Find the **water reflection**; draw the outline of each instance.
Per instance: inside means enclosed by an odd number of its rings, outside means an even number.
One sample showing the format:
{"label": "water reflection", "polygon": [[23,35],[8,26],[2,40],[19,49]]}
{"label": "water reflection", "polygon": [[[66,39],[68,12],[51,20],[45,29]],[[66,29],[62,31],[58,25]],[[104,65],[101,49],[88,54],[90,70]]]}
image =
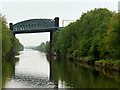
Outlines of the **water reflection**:
{"label": "water reflection", "polygon": [[66,62],[56,62],[54,63],[53,72],[54,72],[53,77],[55,78],[56,82],[57,80],[62,83],[63,87],[81,88],[120,88],[120,77],[119,75],[115,76],[117,75],[112,75],[112,77],[107,76],[103,74],[103,73],[96,70],[92,67],[86,65],[85,67],[85,65],[81,66],[83,65],[78,65],[76,66],[70,62],[68,60],[66,64]]}
{"label": "water reflection", "polygon": [[19,59],[17,58],[11,57],[8,59],[3,59],[2,62],[2,87],[4,87],[6,82],[11,80],[11,79],[15,74],[15,63],[18,62]]}
{"label": "water reflection", "polygon": [[[50,82],[49,81],[47,77],[33,76],[34,75],[25,74],[21,73],[23,74],[18,74],[14,76],[13,81],[18,82],[22,84],[21,86],[25,85],[23,86],[30,88],[31,86],[31,88],[35,87],[39,88],[43,87],[41,88],[51,88],[49,87],[54,86],[54,83]],[[16,87],[17,88],[15,85],[14,88]],[[21,88],[23,88],[22,86]]]}
{"label": "water reflection", "polygon": [[15,57],[17,58],[12,58],[8,60],[3,60],[3,87],[8,88],[120,88],[120,75],[114,75],[106,74],[96,70],[95,68],[85,65],[75,65],[68,61],[66,62],[62,60],[53,60],[52,65],[50,66],[45,54],[35,50],[25,50],[19,53],[21,54]]}
{"label": "water reflection", "polygon": [[[16,60],[18,61],[16,64],[16,61],[13,63],[14,62],[10,62],[15,60],[14,59],[11,59],[7,64],[6,61],[3,65],[4,73],[3,71],[4,80],[3,78],[4,86],[2,87],[9,88],[56,88],[56,85],[54,81],[50,81],[49,78],[49,72],[50,74],[49,66],[49,62],[47,61],[45,53],[41,53],[41,52],[35,50],[25,49],[25,50],[20,52],[20,55],[16,56],[19,60]],[[7,61],[9,60],[4,60]],[[13,64],[8,64],[11,63]]]}

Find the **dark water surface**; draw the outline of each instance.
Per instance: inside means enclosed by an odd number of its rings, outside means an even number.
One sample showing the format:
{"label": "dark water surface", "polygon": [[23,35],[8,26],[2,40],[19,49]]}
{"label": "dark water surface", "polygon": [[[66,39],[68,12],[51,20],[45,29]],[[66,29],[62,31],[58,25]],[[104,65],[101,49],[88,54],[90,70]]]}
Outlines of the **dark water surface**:
{"label": "dark water surface", "polygon": [[8,88],[120,88],[120,75],[115,75],[107,74],[104,72],[100,72],[89,66],[75,65],[70,62],[61,62],[64,60],[58,61],[54,61],[53,63],[51,73],[50,70],[50,66],[45,54],[38,51],[29,49],[25,49],[25,50],[20,52],[18,56],[16,56],[16,60],[12,59],[9,59],[14,61],[12,62],[8,62],[9,60],[7,62],[3,62],[3,87]]}

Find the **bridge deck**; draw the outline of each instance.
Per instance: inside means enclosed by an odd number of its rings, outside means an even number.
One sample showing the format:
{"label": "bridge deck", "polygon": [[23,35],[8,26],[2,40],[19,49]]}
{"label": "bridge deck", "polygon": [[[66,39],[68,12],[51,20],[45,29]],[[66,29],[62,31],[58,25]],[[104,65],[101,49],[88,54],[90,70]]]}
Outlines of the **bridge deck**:
{"label": "bridge deck", "polygon": [[37,29],[29,30],[17,31],[13,31],[15,35],[16,34],[29,33],[36,33],[45,32],[49,32],[53,31],[53,32],[57,30],[64,28],[62,27],[53,27],[55,28],[42,29]]}
{"label": "bridge deck", "polygon": [[10,24],[10,29],[13,33],[13,34],[28,33],[33,33],[48,32],[52,32],[53,30],[53,32],[63,27],[59,27],[59,17],[55,17],[55,19],[31,19],[20,22],[19,22],[15,24],[10,23],[9,26]]}

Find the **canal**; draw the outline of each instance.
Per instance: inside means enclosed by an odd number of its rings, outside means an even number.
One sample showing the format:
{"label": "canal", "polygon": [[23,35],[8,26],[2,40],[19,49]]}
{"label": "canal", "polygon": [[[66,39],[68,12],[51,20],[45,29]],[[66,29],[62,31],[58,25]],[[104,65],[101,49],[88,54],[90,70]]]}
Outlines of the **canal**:
{"label": "canal", "polygon": [[[20,51],[18,56],[17,54],[15,57],[8,60],[4,60],[3,65],[3,87],[6,88],[120,88],[120,75],[118,74],[110,74],[103,72],[101,72],[97,70],[93,67],[85,65],[75,65],[68,61],[66,63],[64,60],[56,61],[58,60],[53,61],[52,68],[50,72],[50,66],[45,53],[40,52],[36,50],[28,49],[24,49],[24,51]],[[12,59],[12,63],[11,61]]]}

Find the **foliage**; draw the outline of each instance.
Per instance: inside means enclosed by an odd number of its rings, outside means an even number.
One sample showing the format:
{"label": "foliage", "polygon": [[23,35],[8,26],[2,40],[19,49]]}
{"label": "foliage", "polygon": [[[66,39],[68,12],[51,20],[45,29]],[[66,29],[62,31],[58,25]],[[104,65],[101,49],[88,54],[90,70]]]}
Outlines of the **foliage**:
{"label": "foliage", "polygon": [[44,42],[42,43],[38,46],[34,48],[34,49],[44,52],[48,51],[47,50],[48,40],[45,44]]}
{"label": "foliage", "polygon": [[23,49],[23,46],[19,43],[18,39],[15,38],[12,33],[9,29],[7,25],[7,22],[5,16],[0,15],[0,22],[1,22],[0,26],[0,30],[2,37],[0,37],[0,38],[2,42],[1,41],[2,53],[2,57],[7,57],[9,55],[15,54],[17,51]]}
{"label": "foliage", "polygon": [[[54,47],[54,51],[61,54],[61,56],[66,58],[66,57],[74,60],[78,59],[82,57],[93,56],[95,60],[98,60],[103,58],[105,59],[109,58],[114,59],[120,59],[120,29],[118,29],[118,14],[109,10],[105,8],[100,8],[98,9],[94,8],[96,9],[86,12],[88,13],[83,13],[83,15],[79,19],[60,30],[54,33],[53,41]],[[77,54],[76,52],[77,50]]]}
{"label": "foliage", "polygon": [[111,57],[115,59],[120,59],[120,29],[118,29],[118,21],[119,23],[118,18],[118,14],[114,13],[116,14],[113,14],[113,16],[110,21],[108,27],[107,33],[105,34],[107,34],[103,39],[104,44],[103,42],[104,45],[104,48],[109,55]]}

